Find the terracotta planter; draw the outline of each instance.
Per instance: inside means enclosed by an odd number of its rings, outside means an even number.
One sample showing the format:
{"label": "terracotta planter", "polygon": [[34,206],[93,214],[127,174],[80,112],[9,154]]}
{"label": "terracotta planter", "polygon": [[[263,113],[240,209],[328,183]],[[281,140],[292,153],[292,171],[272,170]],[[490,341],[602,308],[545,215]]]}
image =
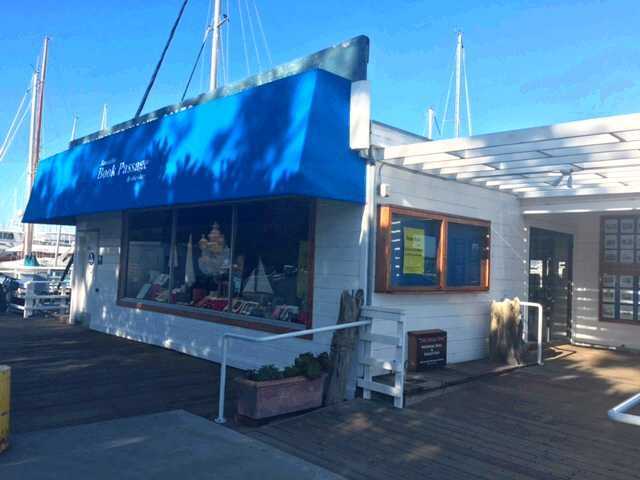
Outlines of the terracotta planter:
{"label": "terracotta planter", "polygon": [[237,414],[254,419],[262,419],[303,410],[320,407],[322,404],[325,376],[324,374],[316,379],[310,380],[303,376],[299,376],[283,379],[258,382],[242,378],[236,379],[237,403]]}

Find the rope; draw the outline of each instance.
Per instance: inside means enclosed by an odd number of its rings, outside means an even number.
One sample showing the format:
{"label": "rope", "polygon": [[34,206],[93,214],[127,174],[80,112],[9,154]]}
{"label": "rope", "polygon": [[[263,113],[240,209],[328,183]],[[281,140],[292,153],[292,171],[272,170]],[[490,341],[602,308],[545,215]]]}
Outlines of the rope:
{"label": "rope", "polygon": [[468,89],[467,71],[466,62],[466,56],[464,48],[462,54],[462,58],[464,78],[464,83],[466,103],[467,115],[468,131],[468,135],[472,137],[472,121],[471,114],[470,101]]}
{"label": "rope", "polygon": [[205,32],[204,37],[195,60],[194,64],[189,76],[182,95],[180,102],[184,101],[195,72],[197,68],[204,49],[206,45],[209,33],[212,28],[208,27]]}
{"label": "rope", "polygon": [[21,116],[12,132],[10,132],[10,136],[5,139],[5,143],[3,143],[3,148],[0,152],[0,162],[2,162],[6,156],[7,153],[11,145],[27,114],[30,109],[24,109]]}
{"label": "rope", "polygon": [[246,42],[245,31],[244,27],[243,14],[241,4],[241,0],[237,1],[240,21],[241,33],[242,38],[246,69],[247,71],[247,76],[251,75],[250,74],[250,69],[248,56],[248,52]]}
{"label": "rope", "polygon": [[12,133],[14,130],[14,126],[17,130],[16,123],[20,115],[26,100],[31,89],[27,89],[24,94],[18,108],[10,125],[9,129],[3,142],[2,146],[0,146],[0,162],[5,153],[5,152],[8,147]]}
{"label": "rope", "polygon": [[255,53],[257,63],[258,67],[258,72],[262,71],[262,65],[261,58],[257,44],[256,38],[250,11],[249,7],[248,0],[245,0],[244,2],[247,13],[247,19]]}
{"label": "rope", "polygon": [[256,1],[254,0],[253,3],[255,11],[257,22],[267,55],[269,62],[269,66],[272,67],[273,63],[271,53],[266,37],[263,27],[260,14],[257,5]]}
{"label": "rope", "polygon": [[189,0],[184,0],[178,15],[174,23],[169,36],[163,50],[160,58],[157,64],[146,89],[140,104],[135,114],[135,118],[139,117],[143,109],[151,89],[154,83],[159,70],[163,62],[164,58],[173,38],[178,25],[182,17],[187,4]]}

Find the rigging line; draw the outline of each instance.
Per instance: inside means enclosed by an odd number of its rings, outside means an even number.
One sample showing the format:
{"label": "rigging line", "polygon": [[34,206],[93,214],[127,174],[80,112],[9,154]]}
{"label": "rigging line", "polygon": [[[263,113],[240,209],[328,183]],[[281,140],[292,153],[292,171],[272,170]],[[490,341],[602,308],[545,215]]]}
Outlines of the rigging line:
{"label": "rigging line", "polygon": [[4,151],[7,146],[9,138],[13,130],[23,108],[26,100],[31,89],[27,89],[24,94],[17,110],[12,121],[5,137],[5,139],[0,147],[0,157],[3,156]]}
{"label": "rigging line", "polygon": [[446,125],[446,121],[449,103],[451,91],[452,84],[454,76],[454,71],[453,69],[450,78],[444,107],[444,111],[442,125],[443,132],[441,133],[444,133],[444,129]]}
{"label": "rigging line", "polygon": [[8,139],[6,145],[0,153],[0,163],[3,161],[7,154],[12,143],[26,116],[30,109],[26,108],[23,111],[21,116],[16,126]]}
{"label": "rigging line", "polygon": [[134,118],[139,117],[145,104],[152,87],[154,83],[167,51],[171,43],[178,25],[183,15],[185,9],[189,0],[184,0],[172,28],[159,60],[150,79],[140,104],[135,114]]}
{"label": "rigging line", "polygon": [[229,48],[230,41],[229,38],[230,33],[229,32],[231,23],[230,10],[230,0],[225,1],[226,9],[225,15],[226,13],[227,22],[225,30],[225,60],[226,64],[224,82],[226,84],[228,84],[230,75]]}
{"label": "rigging line", "polygon": [[265,33],[263,27],[260,14],[255,0],[253,0],[253,3],[255,11],[257,23],[262,38],[269,63],[269,67],[273,67],[273,63],[271,53]]}
{"label": "rigging line", "polygon": [[244,0],[244,4],[246,9],[247,15],[247,19],[255,53],[257,63],[258,67],[258,73],[262,72],[262,65],[261,58],[257,44],[254,27],[253,25],[252,16],[249,7],[248,0]]}
{"label": "rigging line", "polygon": [[462,59],[464,78],[464,84],[466,103],[467,114],[468,132],[468,136],[472,136],[472,122],[470,102],[468,86],[467,72],[466,61],[466,56],[464,48],[462,54]]}
{"label": "rigging line", "polygon": [[202,42],[195,61],[187,82],[184,89],[180,102],[183,102],[185,98],[189,88],[192,79],[200,61],[202,54],[207,42],[208,36],[212,28],[207,28]]}
{"label": "rigging line", "polygon": [[[211,20],[213,0],[209,0],[208,7],[205,24],[204,28],[205,34],[205,38],[211,26],[210,22]],[[201,93],[204,89],[204,75],[205,71],[204,64],[204,57],[202,57],[200,64],[200,77],[199,90]]]}
{"label": "rigging line", "polygon": [[223,37],[224,36],[220,35],[219,40],[219,47],[221,60],[220,64],[221,68],[221,76],[222,74],[223,83],[227,83],[225,79],[227,78],[226,71],[226,61],[224,51],[224,44]]}
{"label": "rigging line", "polygon": [[247,73],[247,76],[250,76],[250,70],[248,54],[244,25],[242,8],[241,7],[241,0],[237,0],[238,10],[240,20],[241,34],[243,45],[244,54]]}

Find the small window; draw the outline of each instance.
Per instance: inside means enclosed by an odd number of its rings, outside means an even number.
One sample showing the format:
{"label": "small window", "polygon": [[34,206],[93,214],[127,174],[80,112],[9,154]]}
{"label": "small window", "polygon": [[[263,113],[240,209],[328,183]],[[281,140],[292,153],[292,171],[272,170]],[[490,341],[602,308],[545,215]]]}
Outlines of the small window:
{"label": "small window", "polygon": [[487,241],[489,232],[487,227],[481,226],[457,223],[449,221],[447,232],[447,257],[446,268],[447,274],[446,283],[447,287],[483,287],[483,264],[487,257],[488,249]]}
{"label": "small window", "polygon": [[489,251],[490,223],[486,221],[462,218],[398,207],[382,206],[379,211],[379,223],[377,241],[376,280],[376,291],[381,292],[406,291],[481,291],[489,289]]}
{"label": "small window", "polygon": [[431,287],[438,286],[440,282],[440,274],[438,262],[438,252],[440,241],[441,221],[437,220],[421,219],[405,215],[393,215],[391,229],[391,275],[390,282],[393,287]]}

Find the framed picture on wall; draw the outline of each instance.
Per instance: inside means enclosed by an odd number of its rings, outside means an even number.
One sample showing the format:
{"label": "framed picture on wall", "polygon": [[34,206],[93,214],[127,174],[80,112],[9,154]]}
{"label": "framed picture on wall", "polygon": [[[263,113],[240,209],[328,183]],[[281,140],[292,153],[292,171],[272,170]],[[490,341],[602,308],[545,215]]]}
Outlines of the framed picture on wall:
{"label": "framed picture on wall", "polygon": [[618,251],[616,250],[605,250],[604,255],[604,261],[608,263],[617,263],[618,259]]}
{"label": "framed picture on wall", "polygon": [[602,306],[602,316],[605,318],[610,319],[614,319],[615,317],[615,305],[613,304],[607,304],[603,303]]}
{"label": "framed picture on wall", "polygon": [[634,290],[631,290],[624,289],[620,290],[620,303],[623,304],[633,304],[634,302]]}
{"label": "framed picture on wall", "polygon": [[615,303],[615,289],[608,289],[604,288],[606,289],[602,289],[602,301],[606,303]]}
{"label": "framed picture on wall", "polygon": [[634,313],[633,308],[625,307],[621,307],[620,310],[620,317],[619,315],[620,320],[625,320],[630,321],[634,320]]}
{"label": "framed picture on wall", "polygon": [[[634,247],[635,240],[635,236],[633,235],[621,235],[620,238],[620,248],[623,249],[633,249]],[[610,248],[608,247],[604,246],[606,247],[604,248]]]}
{"label": "framed picture on wall", "polygon": [[632,250],[620,250],[620,263],[625,264],[633,264],[635,260],[634,251]]}
{"label": "framed picture on wall", "polygon": [[634,233],[635,231],[635,218],[624,218],[620,220],[620,232],[623,233]]}
{"label": "framed picture on wall", "polygon": [[615,288],[616,286],[616,275],[612,274],[608,274],[606,273],[602,275],[602,287],[611,288]]}
{"label": "framed picture on wall", "polygon": [[620,275],[620,288],[625,289],[633,289],[634,287],[634,277],[631,275]]}
{"label": "framed picture on wall", "polygon": [[605,235],[604,240],[605,249],[617,249],[618,247],[618,235],[614,235],[609,234]]}
{"label": "framed picture on wall", "polygon": [[605,233],[618,233],[618,226],[619,224],[618,219],[606,219],[604,223],[604,227]]}

